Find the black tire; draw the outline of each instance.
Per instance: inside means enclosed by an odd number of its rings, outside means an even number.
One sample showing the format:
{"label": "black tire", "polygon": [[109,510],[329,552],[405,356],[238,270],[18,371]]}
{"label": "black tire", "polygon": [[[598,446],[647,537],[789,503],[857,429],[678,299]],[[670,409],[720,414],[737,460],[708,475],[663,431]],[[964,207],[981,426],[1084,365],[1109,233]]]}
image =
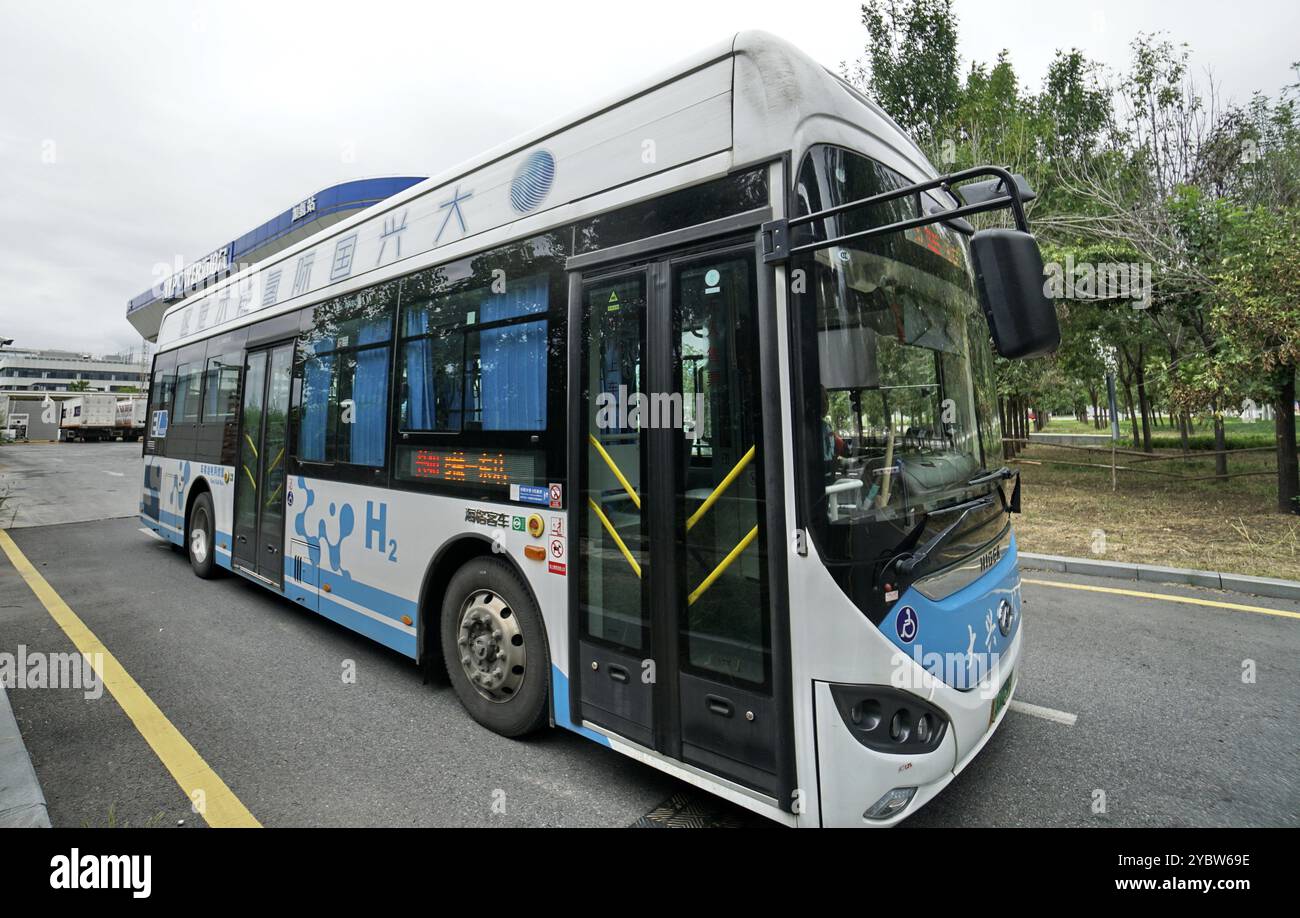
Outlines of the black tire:
{"label": "black tire", "polygon": [[185,547],[192,569],[197,576],[203,579],[212,579],[216,574],[215,554],[216,549],[213,504],[210,494],[204,493],[198,496],[190,511],[185,534]]}
{"label": "black tire", "polygon": [[523,580],[506,561],[484,555],[467,562],[450,579],[442,607],[440,625],[443,658],[450,682],[463,706],[478,723],[503,736],[518,738],[549,723],[550,660],[542,619]]}

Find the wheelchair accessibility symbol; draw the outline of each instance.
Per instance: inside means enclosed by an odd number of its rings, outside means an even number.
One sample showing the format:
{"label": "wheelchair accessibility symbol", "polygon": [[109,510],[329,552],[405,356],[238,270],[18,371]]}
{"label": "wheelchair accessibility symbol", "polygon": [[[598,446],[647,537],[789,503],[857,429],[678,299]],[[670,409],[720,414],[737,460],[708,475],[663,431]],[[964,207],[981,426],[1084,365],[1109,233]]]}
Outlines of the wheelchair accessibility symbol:
{"label": "wheelchair accessibility symbol", "polygon": [[909,606],[904,606],[900,611],[896,619],[896,631],[899,638],[906,643],[910,643],[916,638],[919,627],[919,619],[914,609]]}

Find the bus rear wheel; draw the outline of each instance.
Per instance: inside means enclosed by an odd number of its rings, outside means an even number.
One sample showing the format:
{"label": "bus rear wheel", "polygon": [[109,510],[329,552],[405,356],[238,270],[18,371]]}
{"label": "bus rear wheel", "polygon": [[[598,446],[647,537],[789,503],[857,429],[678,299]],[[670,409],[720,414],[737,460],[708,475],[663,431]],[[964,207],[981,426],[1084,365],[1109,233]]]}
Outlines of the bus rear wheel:
{"label": "bus rear wheel", "polygon": [[186,537],[187,552],[192,569],[197,576],[204,579],[212,579],[216,574],[213,503],[210,494],[205,493],[198,496],[191,510]]}
{"label": "bus rear wheel", "polygon": [[450,580],[441,611],[441,641],[444,661],[453,688],[464,707],[477,722],[503,736],[518,737],[538,729],[546,723],[550,662],[542,620],[525,584],[507,562],[493,557],[478,557],[463,565]]}

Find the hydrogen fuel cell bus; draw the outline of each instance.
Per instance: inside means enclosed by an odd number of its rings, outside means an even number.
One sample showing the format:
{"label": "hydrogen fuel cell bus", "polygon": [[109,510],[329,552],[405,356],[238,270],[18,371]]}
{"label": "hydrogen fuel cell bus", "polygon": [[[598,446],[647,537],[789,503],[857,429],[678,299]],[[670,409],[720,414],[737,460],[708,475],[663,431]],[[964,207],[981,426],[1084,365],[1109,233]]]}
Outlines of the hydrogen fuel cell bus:
{"label": "hydrogen fuel cell bus", "polygon": [[[514,737],[547,725],[564,728],[775,820],[797,826],[889,826],[917,810],[965,767],[1005,716],[1024,637],[1012,513],[1019,511],[1018,478],[1002,465],[990,342],[1007,358],[1047,353],[1060,337],[1022,205],[1033,192],[996,166],[940,176],[890,119],[854,88],[775,37],[744,32],[642,85],[419,184],[180,300],[163,317],[152,375],[140,518],[184,550],[201,578],[226,569],[446,674],[467,712],[487,728]],[[968,216],[1006,210],[1014,227],[975,231]]]}

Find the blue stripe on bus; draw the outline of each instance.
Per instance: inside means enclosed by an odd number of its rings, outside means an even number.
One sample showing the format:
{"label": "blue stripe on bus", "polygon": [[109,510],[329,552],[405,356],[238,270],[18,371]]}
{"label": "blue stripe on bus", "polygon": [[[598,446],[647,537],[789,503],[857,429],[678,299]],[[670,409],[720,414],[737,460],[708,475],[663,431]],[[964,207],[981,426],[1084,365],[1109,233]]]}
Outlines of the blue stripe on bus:
{"label": "blue stripe on bus", "polygon": [[[319,593],[316,611],[333,621],[412,658],[417,656],[416,636],[373,619],[334,600],[330,594]],[[331,591],[341,598],[399,622],[402,615],[416,616],[417,604],[413,601],[330,572]],[[184,539],[179,530],[184,521],[178,515],[161,510],[159,520],[140,513],[139,518],[148,528],[174,544],[184,546]],[[233,570],[229,550],[221,549],[216,552],[216,563],[226,570]],[[304,578],[319,577],[321,572],[305,561]],[[229,533],[216,532],[218,541],[233,544]],[[292,559],[286,559],[286,576],[292,573]]]}
{"label": "blue stripe on bus", "polygon": [[[158,519],[143,512],[138,514],[139,519],[152,531],[168,541],[183,547],[185,543],[182,530],[183,520],[179,515],[160,510]],[[230,548],[225,547],[233,544],[231,534],[216,530],[216,563],[228,570],[232,569],[230,558]]]}
{"label": "blue stripe on bus", "polygon": [[173,527],[141,512],[138,518],[144,523],[146,527],[173,544],[182,545],[183,541],[178,527]]}
{"label": "blue stripe on bus", "polygon": [[569,715],[570,707],[569,684],[567,677],[558,667],[552,664],[552,682],[553,714],[556,725],[570,730],[607,747],[611,745],[609,738],[586,727],[572,723]]}
{"label": "blue stripe on bus", "polygon": [[[294,578],[304,583],[316,585],[321,591],[322,599],[329,595],[323,592],[324,584],[329,583],[331,594],[400,622],[403,616],[410,617],[414,623],[418,616],[418,602],[353,579],[350,574],[335,572],[315,565],[303,558],[301,578]],[[292,576],[294,559],[285,557],[285,576]]]}
{"label": "blue stripe on bus", "polygon": [[[350,577],[326,572],[304,559],[301,583],[320,585],[322,573],[330,573],[331,594],[316,590],[316,612],[333,621],[413,659],[419,655],[416,636],[373,619],[334,600],[336,596],[398,621],[406,614],[417,621],[419,607],[416,602],[354,580]],[[569,682],[566,675],[557,667],[552,665],[553,714],[556,724],[605,746],[611,745],[607,737],[586,727],[573,723],[569,715]],[[175,544],[184,544],[181,535],[142,513],[140,518],[149,528]],[[216,561],[223,569],[232,570],[229,552],[218,551]],[[294,559],[285,557],[285,577],[292,579]],[[179,516],[160,510],[160,516],[176,520],[178,530],[181,522]],[[218,533],[218,538],[231,542],[228,533]]]}
{"label": "blue stripe on bus", "polygon": [[416,636],[374,620],[348,607],[334,601],[329,594],[320,593],[319,598],[318,613],[339,624],[374,640],[413,659],[417,658],[417,645]]}
{"label": "blue stripe on bus", "polygon": [[[884,636],[935,676],[960,690],[974,688],[983,676],[992,670],[992,654],[1004,655],[1017,634],[1021,617],[1017,543],[1013,532],[1008,552],[988,571],[962,589],[939,601],[929,600],[913,587],[908,588],[879,625]],[[997,628],[997,609],[1002,598],[1011,602],[1015,614],[1011,630],[1004,637]],[[910,613],[914,637],[904,641],[902,633],[913,633],[900,621]]]}

